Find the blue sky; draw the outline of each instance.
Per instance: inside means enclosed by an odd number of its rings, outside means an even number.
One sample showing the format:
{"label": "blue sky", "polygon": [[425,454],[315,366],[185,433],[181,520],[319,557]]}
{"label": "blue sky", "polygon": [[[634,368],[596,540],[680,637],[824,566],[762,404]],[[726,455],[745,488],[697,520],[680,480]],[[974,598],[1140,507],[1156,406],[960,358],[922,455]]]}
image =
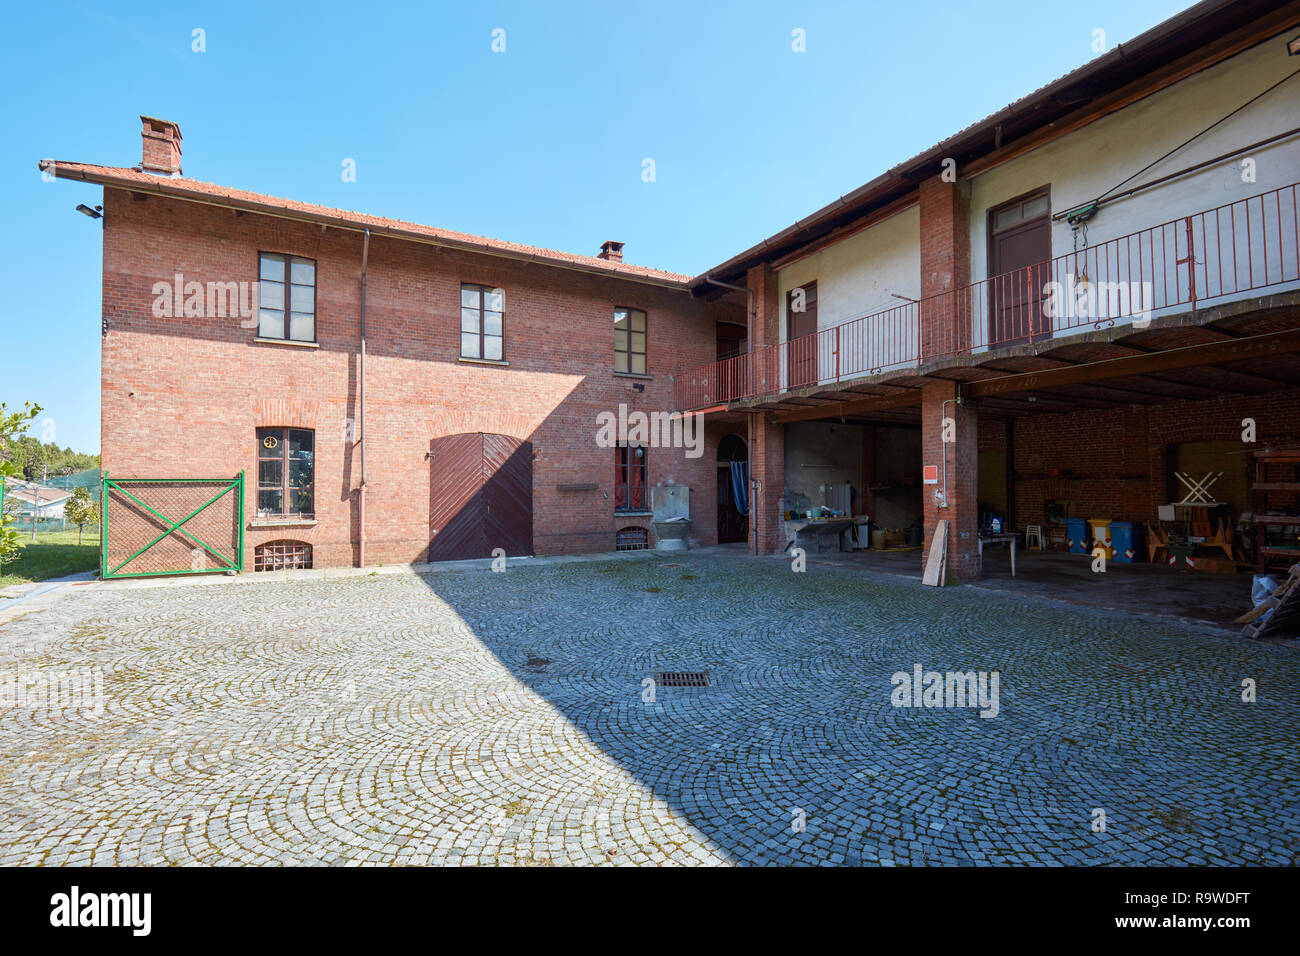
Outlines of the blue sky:
{"label": "blue sky", "polygon": [[[577,2],[92,4],[10,5],[0,46],[6,136],[1,144],[0,253],[5,282],[0,304],[0,400],[12,407],[30,399],[45,407],[39,432],[79,451],[98,452],[101,236],[98,224],[74,212],[76,204],[100,202],[98,186],[41,180],[35,164],[43,157],[131,167],[140,160],[139,113],[175,120],[183,130],[185,175],[240,188],[591,255],[606,238],[625,241],[628,261],[693,274],[712,267],[952,133],[1094,57],[1093,30],[1105,29],[1108,47],[1123,42],[1189,5],[1183,0],[1095,0],[1088,4],[1046,4],[1033,0],[978,3],[777,2]],[[790,49],[795,28],[806,31],[806,53]],[[191,50],[193,29],[205,30],[206,53]],[[343,160],[356,160],[356,182],[341,179]],[[505,53],[490,49],[496,28],[505,30]],[[641,180],[645,158],[655,160],[655,182]]]}

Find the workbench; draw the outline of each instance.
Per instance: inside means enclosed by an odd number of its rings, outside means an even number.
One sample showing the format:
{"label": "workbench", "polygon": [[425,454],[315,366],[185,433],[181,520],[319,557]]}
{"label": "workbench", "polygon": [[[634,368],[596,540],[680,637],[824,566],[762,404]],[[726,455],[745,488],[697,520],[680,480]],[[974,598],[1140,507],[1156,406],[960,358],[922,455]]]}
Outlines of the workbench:
{"label": "workbench", "polygon": [[784,521],[787,538],[786,550],[796,543],[801,533],[811,533],[815,535],[817,544],[816,553],[824,551],[824,542],[826,534],[835,534],[839,551],[844,551],[843,535],[847,531],[854,530],[856,539],[856,527],[869,521],[867,516],[788,520]]}
{"label": "workbench", "polygon": [[1010,551],[1011,575],[1015,578],[1015,557],[1019,534],[1013,532],[995,533],[981,533],[978,537],[978,546],[980,569],[982,575],[982,556],[985,545],[1007,543]]}

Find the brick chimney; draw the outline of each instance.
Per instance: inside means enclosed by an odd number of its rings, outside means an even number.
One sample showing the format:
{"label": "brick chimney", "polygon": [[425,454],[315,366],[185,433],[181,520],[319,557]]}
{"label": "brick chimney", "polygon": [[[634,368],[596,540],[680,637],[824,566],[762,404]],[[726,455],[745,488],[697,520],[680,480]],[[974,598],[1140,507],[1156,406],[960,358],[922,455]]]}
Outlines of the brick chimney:
{"label": "brick chimney", "polygon": [[615,241],[605,241],[601,247],[601,251],[598,256],[599,258],[615,262],[622,262],[623,258],[623,251],[624,243]]}
{"label": "brick chimney", "polygon": [[177,124],[172,122],[142,115],[143,156],[141,166],[144,171],[164,176],[181,176],[181,133]]}

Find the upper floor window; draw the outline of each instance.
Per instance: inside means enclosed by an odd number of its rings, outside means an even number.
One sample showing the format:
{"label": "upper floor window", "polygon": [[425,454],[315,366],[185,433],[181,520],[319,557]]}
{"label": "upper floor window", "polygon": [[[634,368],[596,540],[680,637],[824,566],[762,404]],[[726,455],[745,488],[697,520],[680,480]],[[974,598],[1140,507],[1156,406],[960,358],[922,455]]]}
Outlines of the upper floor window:
{"label": "upper floor window", "polygon": [[504,328],[504,293],[502,289],[473,284],[463,283],[461,289],[461,357],[477,359],[504,360],[503,348]]}
{"label": "upper floor window", "polygon": [[316,264],[313,260],[280,254],[261,253],[259,257],[259,337],[308,342],[315,342],[316,282]]}
{"label": "upper floor window", "polygon": [[615,371],[633,374],[646,374],[646,313],[641,310],[621,307],[617,307],[614,312],[615,340]]}
{"label": "upper floor window", "polygon": [[314,432],[306,429],[280,428],[263,428],[257,430],[258,448],[258,488],[257,511],[260,516],[305,516],[314,514],[313,492],[314,478]]}
{"label": "upper floor window", "polygon": [[1044,187],[990,210],[990,232],[999,233],[1048,217],[1050,213],[1050,196],[1048,188]]}

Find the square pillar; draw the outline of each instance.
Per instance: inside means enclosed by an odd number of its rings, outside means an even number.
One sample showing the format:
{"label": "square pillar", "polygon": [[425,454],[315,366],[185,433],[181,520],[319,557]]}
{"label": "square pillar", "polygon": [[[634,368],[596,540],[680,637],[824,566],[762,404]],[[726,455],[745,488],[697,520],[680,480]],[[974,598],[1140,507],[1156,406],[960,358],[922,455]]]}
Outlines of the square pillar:
{"label": "square pillar", "polygon": [[751,478],[759,483],[751,492],[749,549],[751,554],[765,555],[780,552],[785,544],[781,526],[780,504],[784,494],[785,461],[784,456],[784,425],[770,423],[763,413],[751,413],[753,441],[751,451]]}
{"label": "square pillar", "polygon": [[942,175],[936,174],[922,181],[918,188],[920,225],[921,281],[921,358],[923,362],[942,355],[966,351],[970,348],[971,303],[966,289],[970,283],[970,236],[968,191],[962,181],[946,182]]}
{"label": "square pillar", "polygon": [[[947,557],[947,575],[960,580],[976,580],[979,576],[978,535],[978,417],[973,407],[957,405],[958,382],[935,379],[922,385],[922,444],[923,464],[939,466],[939,485],[923,485],[923,508],[926,546],[921,560],[924,570],[938,521],[945,518],[948,522]],[[946,507],[939,505],[935,493],[944,491],[944,472],[945,454],[947,471]]]}
{"label": "square pillar", "polygon": [[746,286],[753,295],[754,314],[750,331],[750,350],[754,351],[780,342],[780,302],[777,273],[765,262],[749,269],[746,275]]}
{"label": "square pillar", "polygon": [[[765,555],[780,552],[785,543],[781,527],[780,503],[784,495],[785,466],[784,449],[785,425],[769,423],[765,413],[755,412],[750,415],[752,440],[750,452],[751,479],[758,482],[758,487],[751,487],[749,551],[753,554]],[[780,302],[777,274],[765,263],[747,270],[746,285],[753,294],[754,308],[750,332],[750,351],[755,360],[748,372],[753,382],[764,381],[764,370],[770,373],[777,366],[771,361],[770,348],[780,342]]]}

